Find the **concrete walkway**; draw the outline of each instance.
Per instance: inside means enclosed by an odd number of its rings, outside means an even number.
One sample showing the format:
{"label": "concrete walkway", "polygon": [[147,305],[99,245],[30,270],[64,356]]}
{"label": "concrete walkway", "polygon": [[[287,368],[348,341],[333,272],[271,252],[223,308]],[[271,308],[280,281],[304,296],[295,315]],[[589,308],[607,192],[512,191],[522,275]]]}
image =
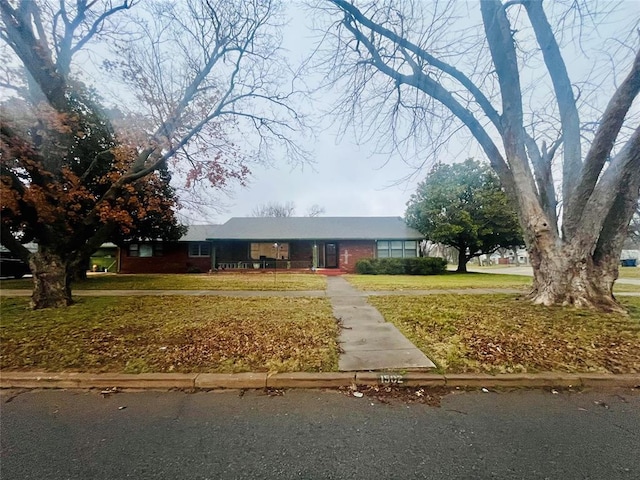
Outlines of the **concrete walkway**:
{"label": "concrete walkway", "polygon": [[386,322],[380,313],[367,302],[367,295],[355,289],[342,277],[327,277],[327,293],[333,308],[334,317],[341,323],[342,329],[339,338],[342,351],[339,361],[339,371],[386,370],[425,370],[435,368],[434,364],[393,325]]}

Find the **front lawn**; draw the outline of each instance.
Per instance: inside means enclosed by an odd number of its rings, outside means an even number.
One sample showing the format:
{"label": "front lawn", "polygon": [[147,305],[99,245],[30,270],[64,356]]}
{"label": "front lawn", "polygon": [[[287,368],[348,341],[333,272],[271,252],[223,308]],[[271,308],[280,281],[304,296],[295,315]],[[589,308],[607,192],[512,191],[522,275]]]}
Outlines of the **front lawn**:
{"label": "front lawn", "polygon": [[411,276],[407,275],[348,275],[344,277],[358,289],[366,291],[382,291],[452,289],[491,288],[512,288],[525,290],[532,285],[532,278],[527,276],[513,275],[503,275],[476,273],[459,274],[448,272],[441,275]]}
{"label": "front lawn", "polygon": [[127,373],[160,372],[214,372],[227,373],[247,371],[336,371],[338,358],[338,329],[328,300],[316,298],[252,298],[167,296],[163,297],[102,297],[82,298],[73,306],[61,309],[27,310],[28,298],[0,298],[2,318],[0,329],[0,368],[4,370],[28,370]]}
{"label": "front lawn", "polygon": [[534,306],[511,295],[433,295],[429,296],[392,296],[370,297],[369,301],[436,364],[440,372],[447,373],[482,372],[487,373],[528,373],[548,371],[571,372],[640,373],[640,298],[625,298],[621,301],[630,309],[630,316],[589,312],[568,308]]}
{"label": "front lawn", "polygon": [[640,267],[620,267],[619,270],[619,278],[623,278],[640,279]]}
{"label": "front lawn", "polygon": [[[86,281],[73,283],[72,288],[79,290],[225,290],[278,291],[293,290],[297,291],[310,290],[326,290],[326,276],[314,274],[276,273],[272,272],[250,273],[186,274],[110,274],[90,275]],[[20,280],[2,280],[1,287],[7,289],[32,289],[32,279],[22,279]]]}

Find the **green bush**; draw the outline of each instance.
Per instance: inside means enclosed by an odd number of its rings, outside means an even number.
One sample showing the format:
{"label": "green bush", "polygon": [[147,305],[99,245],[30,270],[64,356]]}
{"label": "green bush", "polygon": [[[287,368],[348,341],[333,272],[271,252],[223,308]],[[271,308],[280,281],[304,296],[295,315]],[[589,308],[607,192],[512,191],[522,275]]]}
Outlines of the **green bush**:
{"label": "green bush", "polygon": [[447,262],[443,258],[437,257],[418,257],[414,258],[397,258],[365,259],[359,260],[356,264],[356,272],[360,274],[409,275],[432,275],[444,273],[446,269]]}
{"label": "green bush", "polygon": [[375,270],[370,259],[362,259],[356,262],[356,272],[360,274],[376,274]]}
{"label": "green bush", "polygon": [[438,257],[420,257],[416,258],[406,258],[406,269],[405,273],[411,275],[431,275],[445,273],[447,263],[445,259]]}
{"label": "green bush", "polygon": [[399,258],[383,258],[376,261],[378,262],[377,269],[379,274],[388,275],[400,275],[405,274],[405,259]]}

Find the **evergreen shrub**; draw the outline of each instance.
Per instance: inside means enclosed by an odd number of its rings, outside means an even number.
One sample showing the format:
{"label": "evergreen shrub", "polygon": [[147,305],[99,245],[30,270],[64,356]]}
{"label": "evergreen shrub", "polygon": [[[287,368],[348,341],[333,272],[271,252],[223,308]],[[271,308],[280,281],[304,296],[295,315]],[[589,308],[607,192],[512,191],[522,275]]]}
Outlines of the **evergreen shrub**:
{"label": "evergreen shrub", "polygon": [[356,270],[357,274],[388,275],[433,275],[445,273],[447,263],[445,259],[438,257],[416,257],[414,258],[397,258],[365,259],[359,260],[356,264]]}

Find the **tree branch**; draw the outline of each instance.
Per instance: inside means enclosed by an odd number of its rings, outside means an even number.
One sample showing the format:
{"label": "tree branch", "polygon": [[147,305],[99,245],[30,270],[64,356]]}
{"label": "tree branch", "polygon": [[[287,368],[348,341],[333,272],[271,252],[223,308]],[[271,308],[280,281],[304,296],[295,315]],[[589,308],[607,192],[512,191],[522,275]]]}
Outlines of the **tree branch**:
{"label": "tree branch", "polygon": [[[600,236],[603,226],[608,219],[619,218],[620,212],[612,212],[613,207],[619,197],[635,196],[637,202],[638,194],[637,188],[633,192],[633,187],[624,183],[623,179],[633,177],[640,168],[640,127],[638,127],[617,156],[611,161],[609,166],[602,175],[583,209],[583,214],[579,221],[580,233],[571,243],[581,245],[595,245]],[[623,228],[627,228],[630,216]]]}
{"label": "tree branch", "polygon": [[563,182],[562,194],[566,211],[571,208],[570,200],[575,184],[575,180],[579,177],[582,167],[580,136],[580,125],[578,112],[571,84],[563,58],[553,32],[544,12],[541,0],[528,0],[523,2],[536,37],[537,41],[540,46],[547,69],[553,85],[559,110],[564,143]]}
{"label": "tree branch", "polygon": [[529,134],[525,133],[525,141],[528,155],[533,165],[534,178],[537,186],[541,205],[546,214],[553,222],[554,226],[557,226],[556,195],[551,168],[551,160],[553,155],[545,151],[541,152],[538,147],[534,139]]}
{"label": "tree branch", "polygon": [[587,202],[594,189],[622,126],[626,115],[640,92],[640,48],[636,54],[631,71],[618,88],[609,102],[602,117],[601,121],[586,157],[581,175],[570,201],[569,209],[565,206],[563,221],[565,233],[572,234],[582,227],[579,220],[583,215]]}
{"label": "tree branch", "polygon": [[329,0],[354,20],[376,33],[386,38],[402,48],[413,53],[430,65],[442,71],[456,80],[469,91],[484,113],[500,133],[502,129],[499,113],[494,109],[489,100],[475,84],[463,73],[451,65],[435,57],[419,46],[398,35],[392,31],[374,22],[368,18],[356,7],[345,0]]}
{"label": "tree branch", "polygon": [[482,147],[493,166],[503,182],[504,187],[515,200],[514,181],[513,176],[497,147],[486,131],[471,112],[460,104],[448,90],[420,69],[413,69],[413,75],[404,75],[386,64],[380,56],[377,49],[366,35],[365,35],[352,24],[349,17],[346,17],[343,23],[359,42],[365,46],[372,58],[372,62],[377,69],[400,84],[410,85],[418,89],[446,106],[458,119],[464,123]]}

